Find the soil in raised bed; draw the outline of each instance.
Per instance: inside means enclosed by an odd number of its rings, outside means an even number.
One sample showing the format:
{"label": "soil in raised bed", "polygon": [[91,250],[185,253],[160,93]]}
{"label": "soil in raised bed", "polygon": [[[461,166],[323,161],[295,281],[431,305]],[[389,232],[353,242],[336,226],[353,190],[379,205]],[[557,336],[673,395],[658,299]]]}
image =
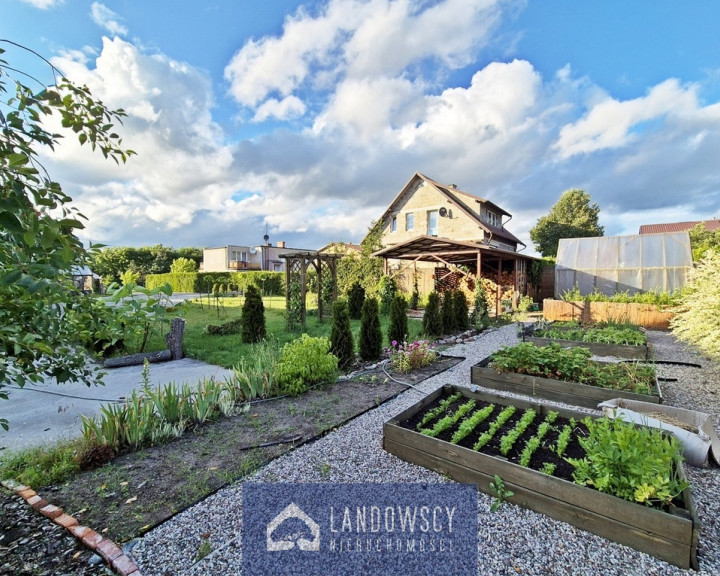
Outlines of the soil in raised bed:
{"label": "soil in raised bed", "polygon": [[[556,466],[553,476],[572,481],[573,467],[564,458],[583,458],[585,453],[577,438],[587,434],[587,428],[582,422],[576,421],[573,433],[566,449],[561,458],[550,449],[555,446],[558,437],[563,428],[571,423],[569,419],[558,416],[539,446],[533,454],[528,467],[540,471],[545,463],[550,463]],[[513,429],[524,413],[523,409],[517,409],[513,416],[498,429],[490,442],[480,449],[481,453],[505,459],[518,465],[526,442],[536,434],[539,426],[546,417],[538,413],[530,426],[519,436],[506,456],[501,455],[500,440],[508,432]],[[497,403],[493,412],[466,437],[456,444],[472,450],[479,437],[488,429],[495,418],[506,406]],[[404,428],[417,431],[417,426],[427,412],[440,405],[450,394],[443,394],[433,403],[399,425]],[[462,397],[450,405],[446,412],[424,426],[429,428],[445,415],[455,413],[458,408],[470,399],[466,397]],[[453,434],[463,419],[437,436],[437,439],[450,442]],[[487,401],[476,400],[475,408],[466,416],[491,404]]]}

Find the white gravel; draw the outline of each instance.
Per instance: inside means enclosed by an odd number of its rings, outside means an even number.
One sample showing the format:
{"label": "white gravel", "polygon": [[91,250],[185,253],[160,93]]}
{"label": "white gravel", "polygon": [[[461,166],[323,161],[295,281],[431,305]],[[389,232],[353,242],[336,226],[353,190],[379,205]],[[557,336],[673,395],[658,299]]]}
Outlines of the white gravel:
{"label": "white gravel", "polygon": [[[670,575],[691,574],[707,576],[720,574],[720,468],[702,469],[686,467],[702,524],[699,549],[701,571],[684,571],[655,558],[515,505],[506,504],[494,513],[490,513],[491,497],[478,492],[479,575],[486,575]],[[429,470],[405,462],[382,450],[382,427],[384,422],[418,401],[423,394],[411,389],[397,398],[363,415],[314,443],[306,445],[273,461],[255,473],[247,482],[290,482],[317,483],[324,482],[441,483],[451,481]],[[169,520],[143,537],[130,552],[144,575],[235,575],[241,573],[241,482],[220,491]],[[659,365],[660,375],[678,381],[662,383],[663,393],[668,404],[705,411],[714,414],[716,426],[720,423],[720,366],[679,345],[670,334],[650,331],[649,335],[658,359],[702,363],[703,369]],[[517,343],[516,327],[512,325],[485,333],[475,341],[454,346],[446,352],[455,356],[463,356],[467,359],[449,370],[421,383],[418,387],[426,393],[448,383],[470,384],[470,367],[503,345]],[[196,560],[203,533],[209,533],[213,552],[200,561]]]}

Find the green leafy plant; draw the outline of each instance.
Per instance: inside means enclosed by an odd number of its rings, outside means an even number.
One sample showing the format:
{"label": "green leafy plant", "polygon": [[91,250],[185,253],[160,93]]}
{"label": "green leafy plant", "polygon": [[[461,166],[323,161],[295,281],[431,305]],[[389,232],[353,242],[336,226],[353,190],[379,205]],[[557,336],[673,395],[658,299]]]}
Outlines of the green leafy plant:
{"label": "green leafy plant", "polygon": [[472,448],[477,451],[478,451],[490,442],[499,429],[513,416],[517,409],[513,406],[507,406],[502,410],[490,425],[487,431],[482,434]]}
{"label": "green leafy plant", "polygon": [[246,358],[242,358],[239,364],[234,367],[234,374],[226,383],[226,387],[235,401],[251,400],[261,397],[272,396],[278,388],[276,370],[279,359],[279,353],[278,346],[275,340],[261,342],[253,345],[253,353]]}
{"label": "green leafy plant", "polygon": [[574,467],[573,478],[576,483],[593,487],[623,499],[649,505],[666,505],[679,495],[689,484],[678,475],[677,466],[682,460],[682,445],[676,437],[650,427],[636,426],[618,419],[600,418],[582,420],[588,431],[588,436],[579,438],[579,442],[586,454],[584,458],[565,458]]}
{"label": "green leafy plant", "polygon": [[282,349],[276,372],[276,378],[283,392],[293,395],[298,395],[306,391],[310,385],[334,380],[338,370],[338,358],[330,353],[330,341],[326,338],[313,338],[304,333],[300,339],[287,343]]}
{"label": "green leafy plant", "polygon": [[516,441],[533,422],[537,414],[534,409],[527,409],[515,426],[500,438],[500,451],[502,455],[506,456],[512,448]]}
{"label": "green leafy plant", "polygon": [[404,373],[408,373],[414,370],[430,364],[438,359],[439,355],[432,348],[432,344],[425,340],[412,342],[410,345],[404,342],[400,343],[393,341],[392,346],[388,351],[391,366],[400,372]]}
{"label": "green leafy plant", "polygon": [[496,512],[508,499],[515,494],[507,488],[500,476],[496,474],[493,480],[489,483],[490,490],[494,497],[490,508],[491,512]]}
{"label": "green leafy plant", "polygon": [[461,422],[451,438],[451,442],[455,444],[458,443],[472,433],[478,425],[485,421],[493,412],[496,409],[493,403],[474,412],[467,418]]}
{"label": "green leafy plant", "polygon": [[467,414],[474,409],[476,403],[473,399],[459,406],[457,410],[453,413],[448,415],[437,421],[433,427],[429,429],[421,429],[418,431],[427,436],[436,437],[440,434],[454,425]]}
{"label": "green leafy plant", "polygon": [[547,475],[552,476],[554,473],[556,469],[557,465],[554,463],[549,462],[545,462],[541,468],[541,472]]}
{"label": "green leafy plant", "polygon": [[219,325],[213,324],[206,324],[204,331],[205,333],[211,335],[219,335],[240,334],[242,331],[243,323],[242,318],[236,318]]}
{"label": "green leafy plant", "polygon": [[615,325],[609,325],[587,328],[574,328],[566,329],[549,327],[544,329],[537,330],[534,335],[539,337],[566,340],[570,340],[586,342],[593,342],[623,345],[643,345],[647,344],[647,339],[646,334],[637,327],[619,327]]}
{"label": "green leafy plant", "polygon": [[420,422],[417,424],[416,429],[419,430],[424,427],[430,422],[434,420],[447,411],[450,406],[462,398],[462,393],[455,393],[443,400],[439,405],[428,411],[424,414]]}
{"label": "green leafy plant", "polygon": [[500,373],[517,373],[556,379],[566,381],[573,381],[589,385],[616,390],[624,390],[642,394],[652,394],[656,376],[654,367],[637,363],[604,364],[590,359],[591,354],[588,349],[579,347],[567,349],[561,347],[556,342],[546,346],[536,346],[528,341],[512,347],[504,347],[493,354],[489,367]]}
{"label": "green leafy plant", "polygon": [[519,459],[519,464],[526,467],[529,466],[532,456],[540,446],[544,437],[548,434],[551,429],[552,425],[558,417],[558,412],[550,411],[542,423],[538,427],[536,434],[527,441]]}
{"label": "green leafy plant", "polygon": [[559,457],[562,457],[566,450],[568,445],[572,438],[573,431],[576,426],[576,422],[573,420],[571,420],[570,424],[563,427],[558,436],[556,440],[555,446],[553,450]]}

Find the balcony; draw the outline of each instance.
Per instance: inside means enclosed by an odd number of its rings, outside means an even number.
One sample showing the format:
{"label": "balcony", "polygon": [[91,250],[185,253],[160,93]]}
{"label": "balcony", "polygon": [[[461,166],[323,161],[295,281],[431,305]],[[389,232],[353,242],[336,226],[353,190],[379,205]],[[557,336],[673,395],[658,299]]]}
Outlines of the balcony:
{"label": "balcony", "polygon": [[250,262],[244,261],[230,260],[228,263],[228,270],[261,270],[260,262]]}

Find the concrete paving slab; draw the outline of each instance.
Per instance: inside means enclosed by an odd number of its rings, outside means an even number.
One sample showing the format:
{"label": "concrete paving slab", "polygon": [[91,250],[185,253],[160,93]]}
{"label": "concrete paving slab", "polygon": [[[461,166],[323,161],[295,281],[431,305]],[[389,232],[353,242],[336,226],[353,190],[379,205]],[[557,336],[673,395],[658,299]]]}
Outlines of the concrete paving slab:
{"label": "concrete paving slab", "polygon": [[[57,384],[54,378],[38,385],[27,385],[23,388],[5,387],[9,400],[0,400],[0,417],[8,420],[10,427],[8,433],[0,428],[0,460],[5,452],[46,444],[62,438],[70,439],[81,435],[81,416],[99,416],[101,406],[111,402],[123,402],[132,391],[142,389],[142,375],[143,365],[106,369],[103,386],[89,386],[82,382]],[[149,379],[152,387],[172,382],[179,384],[188,383],[194,385],[204,378],[223,380],[233,374],[232,370],[185,358],[180,360],[150,364]]]}

